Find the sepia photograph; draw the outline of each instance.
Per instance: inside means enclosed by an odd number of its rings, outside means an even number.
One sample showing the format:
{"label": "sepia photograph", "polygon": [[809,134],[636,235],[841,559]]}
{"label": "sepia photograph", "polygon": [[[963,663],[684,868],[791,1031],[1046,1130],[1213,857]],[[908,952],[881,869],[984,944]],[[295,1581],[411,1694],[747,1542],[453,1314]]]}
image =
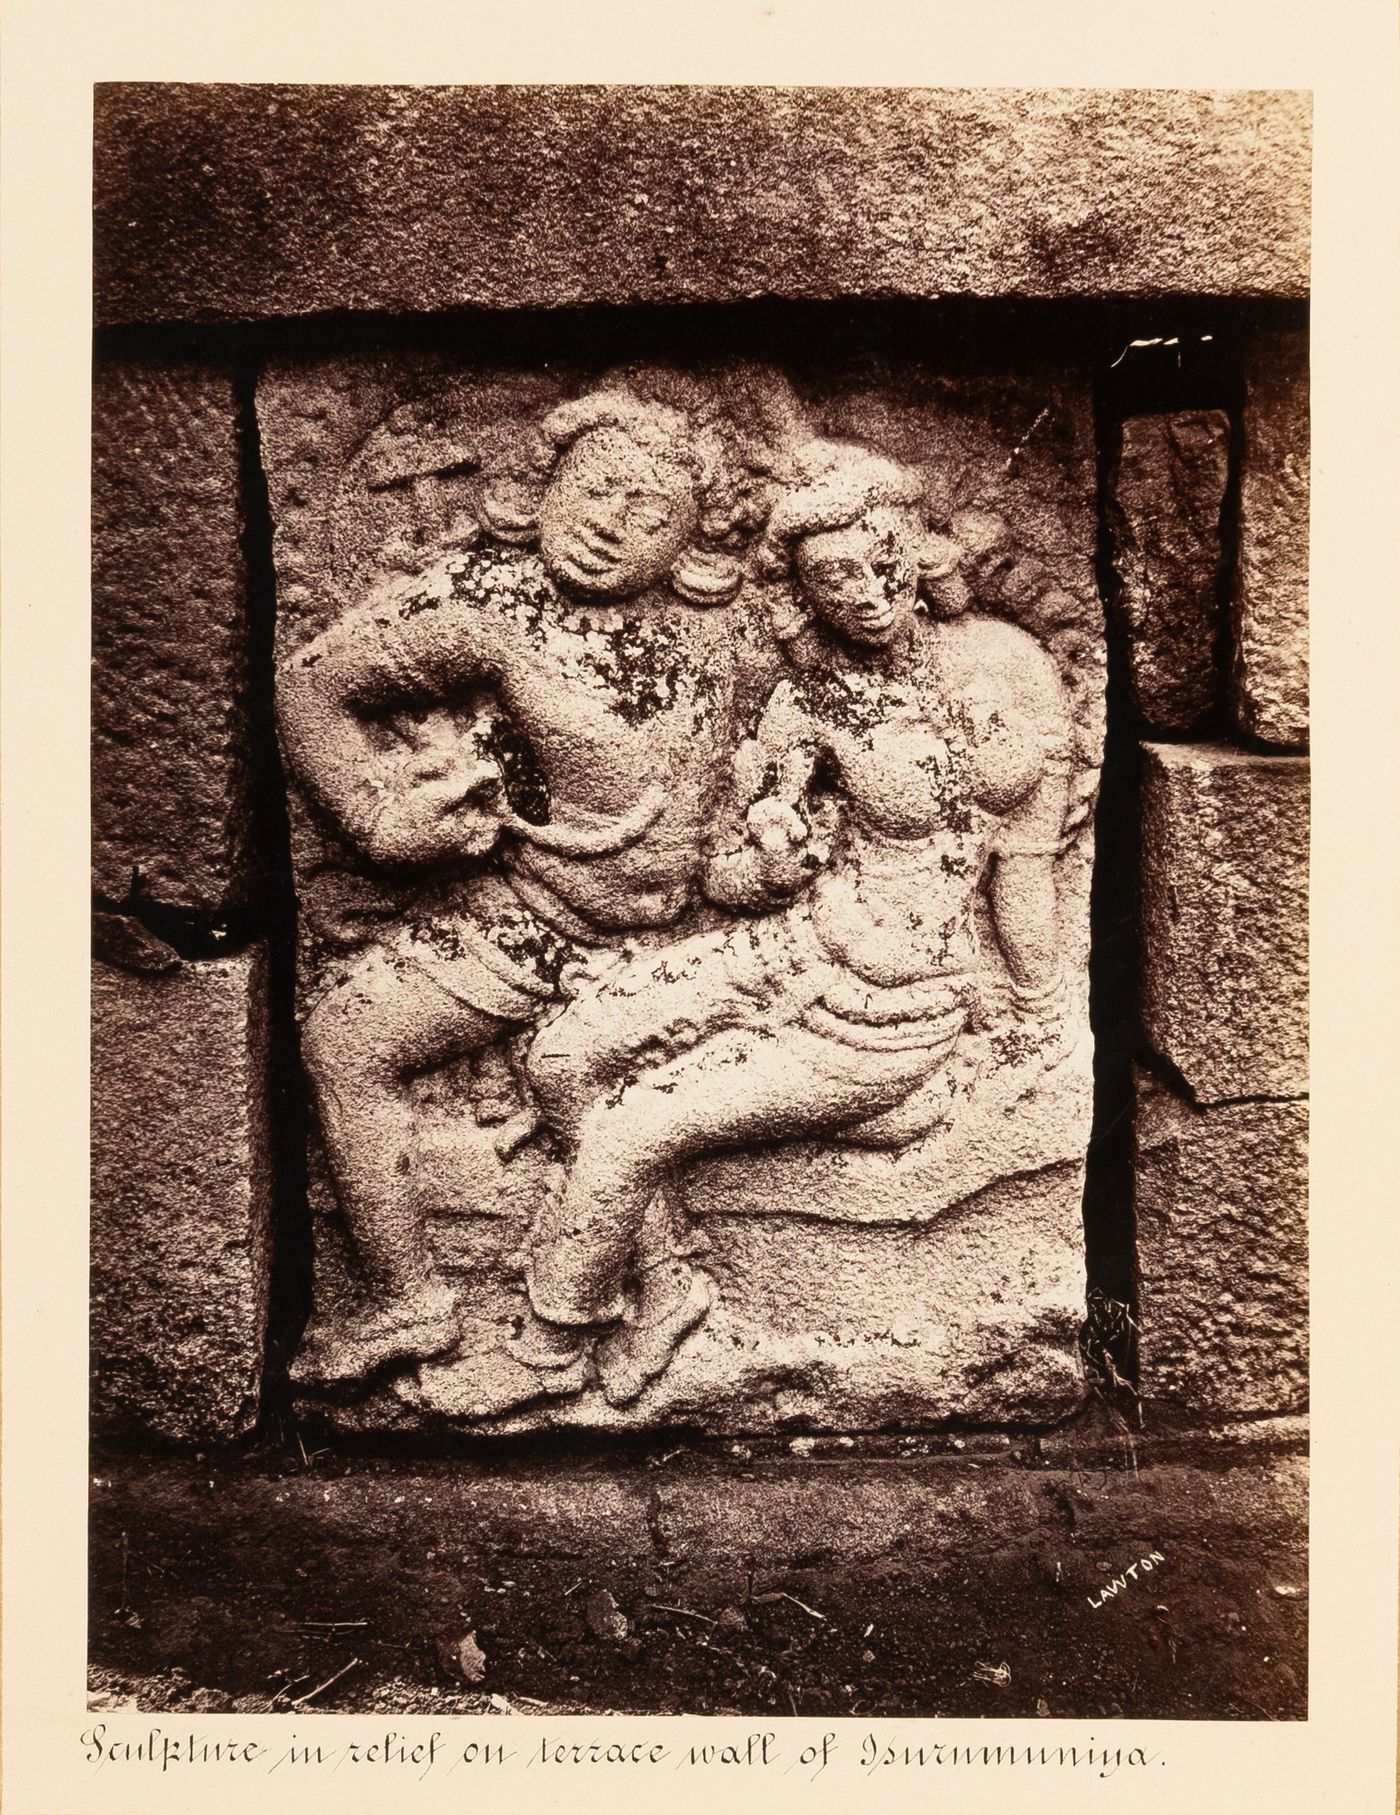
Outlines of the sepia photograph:
{"label": "sepia photograph", "polygon": [[1296,89],[634,85],[402,86],[106,81],[93,93],[91,1426],[86,1698],[99,1755],[116,1714],[691,1715],[874,1722],[940,1718],[1091,1721],[1088,1763],[1123,1721],[1302,1723],[1308,1718],[1308,1014],[1311,95]]}

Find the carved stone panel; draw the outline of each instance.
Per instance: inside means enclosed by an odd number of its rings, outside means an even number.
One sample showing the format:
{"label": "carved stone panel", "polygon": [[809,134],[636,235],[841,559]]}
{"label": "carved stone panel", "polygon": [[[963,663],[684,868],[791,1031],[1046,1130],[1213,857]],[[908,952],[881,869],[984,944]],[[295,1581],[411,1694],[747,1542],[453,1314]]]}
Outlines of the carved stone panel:
{"label": "carved stone panel", "polygon": [[346,1429],[698,1428],[717,1433],[1062,1418],[1081,1400],[1077,1332],[1083,1315],[1082,1165],[1091,1111],[1086,944],[1092,813],[1102,736],[1102,638],[1094,579],[1093,446],[1086,376],[1032,357],[990,371],[922,357],[587,367],[550,358],[530,369],[414,350],[277,363],[263,375],[258,412],[275,522],[279,601],[278,704],[301,914],[302,1052],[317,1109],[315,1304],[294,1370],[302,1398]]}

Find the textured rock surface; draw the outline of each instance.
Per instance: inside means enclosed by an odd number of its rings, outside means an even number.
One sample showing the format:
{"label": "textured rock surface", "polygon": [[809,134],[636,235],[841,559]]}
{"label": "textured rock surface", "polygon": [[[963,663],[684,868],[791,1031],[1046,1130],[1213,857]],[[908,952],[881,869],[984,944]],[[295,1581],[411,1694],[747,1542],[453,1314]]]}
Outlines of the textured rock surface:
{"label": "textured rock surface", "polygon": [[[1084,1399],[1076,1339],[1085,1314],[1080,1165],[1066,1165],[992,1186],[932,1217],[907,1183],[910,1200],[878,1203],[887,1221],[855,1225],[840,1202],[819,1194],[766,1198],[772,1164],[751,1169],[741,1215],[701,1214],[706,1266],[719,1287],[719,1304],[635,1405],[614,1409],[595,1387],[570,1400],[537,1405],[490,1425],[502,1433],[561,1426],[619,1431],[680,1426],[729,1435],[801,1430],[869,1431],[941,1422],[1050,1424],[1073,1413]],[[470,1315],[459,1360],[426,1363],[355,1405],[326,1405],[324,1414],[345,1431],[469,1426],[477,1356],[492,1349],[524,1304],[505,1262],[525,1237],[525,1223],[476,1216],[440,1223],[435,1231],[443,1273],[461,1284]],[[347,1265],[323,1230],[317,1305],[324,1315]],[[852,1166],[849,1187],[872,1208],[879,1184],[870,1167]]]}
{"label": "textured rock surface", "polygon": [[1144,1399],[1211,1416],[1294,1412],[1307,1405],[1307,1103],[1252,1103],[1198,1110],[1142,1074],[1137,1085],[1135,1192],[1140,1293],[1140,1390]]}
{"label": "textured rock surface", "polygon": [[[1088,818],[1101,752],[1103,649],[1094,574],[1093,437],[1086,375],[1023,352],[1011,370],[866,355],[824,344],[797,350],[787,375],[747,365],[692,372],[608,379],[563,357],[521,369],[429,353],[279,361],[264,374],[257,407],[277,532],[280,720],[292,781],[293,854],[302,913],[303,1054],[319,1094],[330,1172],[318,1180],[316,1309],[293,1373],[342,1429],[696,1426],[714,1432],[1065,1418],[1083,1396],[1076,1337],[1083,1310],[1082,1164],[1091,1114],[1087,992]],[[813,448],[855,487],[844,527],[867,523],[866,485],[904,486],[910,515],[890,518],[890,581],[871,611],[900,610],[905,644],[875,625],[855,681],[859,738],[823,773],[846,832],[807,871],[766,896],[722,893],[755,844],[741,829],[733,868],[707,868],[735,786],[776,787],[735,781],[734,753],[802,667],[842,675],[856,636],[817,616],[815,570],[765,567],[759,527],[837,496],[801,476]],[[735,574],[723,600],[680,593],[688,556],[632,592],[594,599],[545,546],[589,430],[561,456],[558,437],[602,396],[655,447],[660,396],[747,439],[758,396],[782,427],[767,488],[703,571]],[[569,1370],[547,1384],[504,1355],[503,1338],[525,1316],[520,1260],[563,1251],[549,1222],[583,1151],[653,1209],[687,1178],[671,1236],[647,1219],[605,1263],[614,1289],[636,1292],[635,1328],[666,1323],[644,1297],[665,1276],[716,1289],[634,1397],[608,1399]],[[451,790],[477,813],[441,845],[382,842],[413,763],[433,788],[468,740],[451,713],[486,682],[538,765],[534,806],[477,812],[475,766]],[[806,895],[831,900],[859,872],[850,937],[880,943],[892,985],[852,984],[895,1035],[804,1033],[792,977],[827,975],[829,946],[801,959]],[[980,687],[1018,753],[1003,779],[976,782],[961,743]],[[621,825],[643,787],[660,801],[615,865],[606,846],[555,863],[547,841]],[[566,924],[589,948],[594,977],[524,972]],[[532,1287],[538,1319],[587,1332],[585,1358],[617,1314],[596,1298],[552,1316]],[[985,841],[1029,799],[1045,802],[1045,823],[1006,832],[1008,895],[979,887],[1003,862]],[[1018,983],[1006,965],[1012,895],[1041,942]],[[864,791],[899,828],[862,871]],[[947,1032],[930,1037],[905,982],[946,989]],[[602,563],[615,541],[583,515],[558,543]],[[874,1109],[868,1079],[895,1076],[888,1052],[912,1052],[907,1079]],[[542,918],[506,964],[495,928],[520,927],[523,901]],[[515,474],[517,522],[500,510],[500,473]],[[966,790],[933,812],[926,777]],[[656,1260],[677,1234],[696,1268]],[[888,910],[884,863],[911,892]],[[681,941],[727,940],[719,965]],[[986,654],[959,668],[961,625]],[[734,991],[771,992],[758,1021]],[[810,719],[814,750],[846,734]],[[643,489],[660,497],[676,482],[658,469]],[[927,616],[914,614],[917,584],[935,588]],[[915,573],[901,537],[931,551]],[[889,678],[899,649],[918,681]],[[611,479],[586,510],[613,511]]]}
{"label": "textured rock surface", "polygon": [[1222,411],[1196,411],[1130,417],[1123,422],[1120,455],[1107,498],[1114,535],[1114,564],[1120,583],[1118,605],[1128,637],[1129,667],[1135,703],[1148,731],[1188,733],[1198,728],[1217,703],[1218,679],[1216,665],[1220,610],[1221,516],[1229,473],[1229,421]]}
{"label": "textured rock surface", "polygon": [[245,1434],[254,1423],[262,1362],[270,1248],[265,1088],[265,963],[259,952],[195,964],[147,951],[139,971],[99,963],[94,969],[91,1238],[93,1415],[98,1428],[111,1433],[215,1443]]}
{"label": "textured rock surface", "polygon": [[[303,1676],[312,1687],[358,1659],[314,1704],[336,1713],[488,1714],[501,1703],[537,1718],[567,1712],[743,1714],[776,1739],[778,1771],[789,1761],[784,1716],[954,1717],[1107,1719],[1095,1743],[1119,1744],[1114,1718],[1302,1719],[1307,1711],[1306,1455],[1258,1420],[1244,1443],[1163,1447],[1148,1434],[1066,1454],[1049,1464],[1031,1436],[996,1455],[972,1438],[887,1440],[878,1452],[832,1439],[808,1457],[756,1441],[698,1452],[675,1440],[590,1455],[461,1455],[432,1462],[319,1456],[247,1461],[100,1458],[93,1489],[92,1662],[106,1673],[93,1686],[137,1695],[148,1711],[264,1710],[278,1688]],[[486,1658],[486,1679],[468,1699],[437,1660],[471,1630]],[[587,1601],[607,1596],[633,1630],[620,1641],[589,1628]],[[846,1723],[834,1767],[857,1769],[860,1727]]]}
{"label": "textured rock surface", "polygon": [[1248,92],[611,88],[386,88],[121,84],[97,88],[96,225],[98,318],[107,322],[257,318],[329,310],[385,311],[843,296],[1305,295],[1308,287],[1309,107],[1305,94]]}
{"label": "textured rock surface", "polygon": [[1296,749],[1308,742],[1309,370],[1307,339],[1302,333],[1258,333],[1246,344],[1244,436],[1241,477],[1234,686],[1237,720],[1244,732],[1265,742]]}
{"label": "textured rock surface", "polygon": [[1255,756],[1216,745],[1145,745],[1142,826],[1143,1017],[1149,1042],[1178,1070],[1198,1103],[1209,1104],[1244,1096],[1297,1096],[1307,1091],[1307,915],[1309,771],[1305,758]]}
{"label": "textured rock surface", "polygon": [[98,893],[117,903],[134,894],[169,906],[218,913],[244,896],[248,838],[247,637],[237,405],[229,366],[99,359],[94,369],[93,552],[93,752],[94,880]]}

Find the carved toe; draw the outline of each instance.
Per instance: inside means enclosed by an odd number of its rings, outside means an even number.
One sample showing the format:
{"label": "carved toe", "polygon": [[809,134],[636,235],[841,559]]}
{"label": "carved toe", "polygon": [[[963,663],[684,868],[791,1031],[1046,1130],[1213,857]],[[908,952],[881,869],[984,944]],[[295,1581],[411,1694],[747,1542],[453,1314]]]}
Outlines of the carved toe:
{"label": "carved toe", "polygon": [[718,1299],[718,1290],[711,1276],[700,1270],[693,1271],[687,1291],[666,1314],[651,1322],[625,1324],[597,1347],[596,1360],[599,1383],[609,1404],[618,1408],[634,1402],[651,1382],[667,1370],[683,1338],[702,1323]]}

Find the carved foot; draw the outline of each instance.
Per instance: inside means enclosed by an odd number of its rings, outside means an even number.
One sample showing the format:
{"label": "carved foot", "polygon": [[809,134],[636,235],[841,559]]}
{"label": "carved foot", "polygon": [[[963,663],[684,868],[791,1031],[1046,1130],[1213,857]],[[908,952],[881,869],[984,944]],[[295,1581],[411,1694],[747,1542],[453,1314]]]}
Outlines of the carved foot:
{"label": "carved foot", "polygon": [[589,1357],[574,1335],[567,1343],[538,1342],[539,1330],[550,1331],[552,1326],[533,1327],[530,1319],[521,1335],[496,1346],[422,1366],[419,1370],[416,1399],[422,1407],[458,1419],[474,1421],[502,1416],[542,1398],[570,1396],[583,1390],[589,1380]]}
{"label": "carved foot", "polygon": [[303,1346],[292,1367],[292,1379],[302,1386],[328,1386],[362,1379],[392,1360],[424,1360],[449,1350],[462,1336],[455,1292],[446,1286],[433,1285],[374,1304],[313,1335]]}
{"label": "carved foot", "polygon": [[509,1163],[542,1126],[541,1117],[535,1109],[527,1107],[514,1114],[507,1120],[497,1126],[493,1138],[493,1143],[496,1153],[503,1163]]}
{"label": "carved foot", "polygon": [[687,1268],[673,1276],[679,1289],[662,1310],[648,1304],[645,1293],[636,1321],[623,1323],[597,1346],[596,1359],[599,1382],[608,1403],[619,1408],[633,1402],[651,1381],[665,1372],[685,1335],[702,1323],[718,1299],[718,1290],[710,1275],[701,1270]]}

